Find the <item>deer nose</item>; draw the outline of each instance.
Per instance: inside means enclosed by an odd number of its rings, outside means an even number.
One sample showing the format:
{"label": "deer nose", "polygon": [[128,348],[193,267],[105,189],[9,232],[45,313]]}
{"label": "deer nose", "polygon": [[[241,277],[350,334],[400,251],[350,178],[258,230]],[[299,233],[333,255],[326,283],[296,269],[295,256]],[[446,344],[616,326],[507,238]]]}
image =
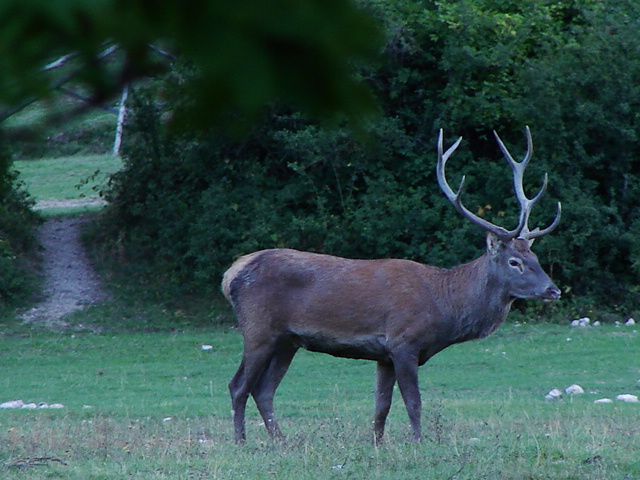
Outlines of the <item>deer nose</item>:
{"label": "deer nose", "polygon": [[545,292],[545,296],[550,300],[554,300],[560,298],[561,296],[561,292],[559,288],[554,285],[552,285],[547,288]]}

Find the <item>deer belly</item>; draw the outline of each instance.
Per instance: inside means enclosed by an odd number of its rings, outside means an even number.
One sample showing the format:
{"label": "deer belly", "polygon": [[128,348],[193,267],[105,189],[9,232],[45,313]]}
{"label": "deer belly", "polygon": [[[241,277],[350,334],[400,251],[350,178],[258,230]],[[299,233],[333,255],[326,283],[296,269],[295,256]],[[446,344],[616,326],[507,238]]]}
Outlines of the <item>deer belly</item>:
{"label": "deer belly", "polygon": [[296,342],[299,346],[310,351],[329,354],[338,357],[379,361],[389,359],[389,357],[384,336],[352,336],[348,338],[338,338],[316,333],[317,334],[294,334]]}

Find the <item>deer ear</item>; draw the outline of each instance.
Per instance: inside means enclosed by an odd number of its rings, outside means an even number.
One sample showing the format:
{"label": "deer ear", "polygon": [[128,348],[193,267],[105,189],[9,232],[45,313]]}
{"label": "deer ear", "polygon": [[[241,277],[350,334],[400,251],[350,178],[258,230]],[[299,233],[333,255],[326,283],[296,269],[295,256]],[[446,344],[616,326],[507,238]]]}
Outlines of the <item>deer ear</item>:
{"label": "deer ear", "polygon": [[[534,238],[526,238],[524,239],[528,242],[528,246],[531,247],[537,237],[537,236],[532,237]],[[536,235],[540,230],[539,227],[537,227],[528,233]]]}
{"label": "deer ear", "polygon": [[488,233],[486,238],[487,248],[487,252],[493,256],[497,255],[500,251],[505,245],[503,241],[498,238],[497,236],[492,233]]}

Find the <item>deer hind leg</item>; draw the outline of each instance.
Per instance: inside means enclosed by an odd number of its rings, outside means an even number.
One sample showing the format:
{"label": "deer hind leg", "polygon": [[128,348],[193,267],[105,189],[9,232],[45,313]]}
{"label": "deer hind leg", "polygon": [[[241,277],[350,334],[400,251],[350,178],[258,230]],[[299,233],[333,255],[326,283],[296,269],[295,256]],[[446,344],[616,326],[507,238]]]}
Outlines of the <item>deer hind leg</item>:
{"label": "deer hind leg", "polygon": [[241,363],[236,373],[229,384],[229,388],[231,396],[235,437],[236,443],[243,443],[246,439],[245,417],[246,405],[249,395],[265,370],[270,363],[275,350],[272,345],[259,347],[251,349],[245,345],[245,352]]}
{"label": "deer hind leg", "polygon": [[229,383],[228,387],[232,395],[238,389],[240,384],[243,380],[244,372],[244,358],[243,358],[239,367],[235,374]]}
{"label": "deer hind leg", "polygon": [[414,440],[418,442],[422,442],[421,425],[421,397],[419,389],[418,372],[418,360],[414,355],[408,354],[393,356],[394,368],[398,383],[407,411],[412,429]]}
{"label": "deer hind leg", "polygon": [[375,445],[380,445],[383,440],[384,430],[387,417],[391,406],[393,394],[393,390],[396,380],[396,376],[393,364],[385,362],[378,362],[377,367],[377,377],[376,382],[375,405],[374,430],[374,439]]}
{"label": "deer hind leg", "polygon": [[271,436],[280,440],[284,440],[284,437],[275,418],[273,403],[275,392],[285,375],[297,350],[293,345],[280,345],[272,357],[268,366],[254,386],[251,393],[256,403],[258,409],[264,421],[266,429]]}

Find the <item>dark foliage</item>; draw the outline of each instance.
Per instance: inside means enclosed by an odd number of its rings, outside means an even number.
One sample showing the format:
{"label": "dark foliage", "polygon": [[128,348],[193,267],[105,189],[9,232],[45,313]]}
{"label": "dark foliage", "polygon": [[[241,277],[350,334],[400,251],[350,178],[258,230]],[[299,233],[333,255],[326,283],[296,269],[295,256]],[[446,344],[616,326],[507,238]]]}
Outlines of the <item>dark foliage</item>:
{"label": "dark foliage", "polygon": [[0,306],[4,306],[20,297],[24,296],[34,285],[35,277],[30,260],[36,244],[32,229],[38,222],[39,217],[31,209],[33,202],[17,179],[17,173],[11,169],[11,158],[3,138],[0,136]]}
{"label": "dark foliage", "polygon": [[355,257],[403,257],[448,267],[471,259],[485,248],[481,232],[461,219],[440,193],[434,176],[437,129],[443,128],[449,144],[460,134],[466,139],[450,163],[450,183],[455,184],[464,170],[469,185],[464,204],[496,223],[512,228],[518,214],[509,170],[490,133],[496,129],[516,156],[525,152],[524,125],[531,126],[536,152],[527,175],[526,188],[538,189],[545,170],[550,176],[549,193],[532,215],[531,226],[548,223],[554,216],[554,202],[562,200],[564,214],[560,229],[535,244],[542,263],[567,293],[628,309],[638,308],[640,217],[636,207],[640,198],[640,86],[639,12],[631,2],[586,0],[533,2],[488,0],[440,3],[392,0],[369,3],[388,33],[383,63],[359,68],[359,74],[375,92],[384,114],[359,139],[342,129],[324,129],[282,105],[272,106],[258,125],[241,140],[218,130],[190,138],[164,130],[163,116],[176,107],[168,104],[162,112],[152,98],[139,94],[129,128],[126,169],[113,179],[109,214],[104,220],[113,243],[132,260],[151,261],[174,285],[189,289],[217,290],[221,273],[236,256],[261,248],[286,246]]}

